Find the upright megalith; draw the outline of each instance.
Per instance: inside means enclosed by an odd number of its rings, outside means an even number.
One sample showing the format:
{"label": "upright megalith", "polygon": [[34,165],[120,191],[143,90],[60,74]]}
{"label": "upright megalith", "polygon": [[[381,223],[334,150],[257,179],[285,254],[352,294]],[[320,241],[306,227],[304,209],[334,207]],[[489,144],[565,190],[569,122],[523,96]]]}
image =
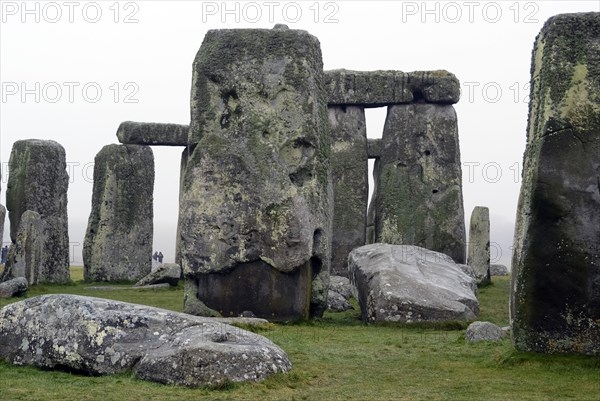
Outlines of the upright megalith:
{"label": "upright megalith", "polygon": [[374,228],[372,241],[393,244],[415,245],[446,254],[458,263],[465,263],[465,233],[461,169],[456,113],[452,105],[421,103],[389,106],[382,139],[381,152],[374,171],[375,188],[370,215]]}
{"label": "upright megalith", "polygon": [[112,281],[123,280],[136,281],[150,273],[152,260],[154,163],[153,153],[150,147],[135,145],[106,145],[95,157],[92,206],[83,248],[84,278],[88,281]]}
{"label": "upright megalith", "polygon": [[322,56],[318,39],[306,32],[277,25],[273,30],[258,29],[240,30],[212,30],[207,33],[193,65],[192,108],[189,141],[191,148],[184,174],[180,215],[180,244],[181,262],[186,282],[185,311],[196,314],[218,313],[228,316],[251,310],[256,316],[277,320],[303,319],[322,314],[326,306],[329,269],[332,209],[333,205],[329,166],[330,140],[326,98],[323,86]]}
{"label": "upright megalith", "polygon": [[44,231],[44,223],[39,213],[27,209],[22,215],[19,229],[17,233],[16,242],[11,248],[7,260],[4,272],[0,281],[5,281],[19,277],[25,277],[29,285],[34,285],[43,280],[42,271],[43,273],[43,249],[45,242]]}
{"label": "upright megalith", "polygon": [[3,245],[3,242],[4,228],[6,213],[6,208],[2,205],[0,203],[0,249]]}
{"label": "upright megalith", "polygon": [[532,76],[526,151],[524,157],[523,178],[518,208],[512,265],[511,314],[514,345],[519,350],[549,353],[562,352],[600,355],[600,79],[600,13],[559,14],[546,22],[536,40],[532,56]]}
{"label": "upright megalith", "polygon": [[477,285],[486,285],[490,283],[490,230],[489,209],[485,207],[476,206],[472,212],[470,222],[468,249],[468,255],[467,264],[473,268],[476,276]]}
{"label": "upright megalith", "polygon": [[65,150],[59,143],[49,140],[42,140],[31,139],[15,141],[9,161],[9,169],[10,173],[7,188],[7,207],[9,214],[11,239],[14,245],[17,241],[17,235],[24,212],[30,210],[39,214],[42,224],[44,242],[41,253],[41,269],[38,282],[63,283],[70,281],[69,266],[69,245],[67,207],[67,191],[69,179],[66,169],[66,161]]}
{"label": "upright megalith", "polygon": [[347,259],[350,251],[365,244],[366,228],[366,214],[368,199],[368,159],[365,114],[363,108],[354,106],[343,107],[339,106],[330,106],[329,111],[329,119],[331,130],[332,143],[331,148],[331,161],[332,179],[334,194],[334,203],[331,270],[334,275],[348,276]]}

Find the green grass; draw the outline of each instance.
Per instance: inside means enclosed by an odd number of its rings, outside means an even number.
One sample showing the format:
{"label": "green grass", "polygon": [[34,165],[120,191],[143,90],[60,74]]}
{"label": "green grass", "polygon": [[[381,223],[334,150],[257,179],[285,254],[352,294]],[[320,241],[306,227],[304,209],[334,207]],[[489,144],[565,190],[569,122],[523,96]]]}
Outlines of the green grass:
{"label": "green grass", "polygon": [[[515,352],[509,339],[494,343],[465,344],[464,329],[453,329],[462,325],[422,326],[418,327],[403,325],[368,326],[359,321],[357,310],[343,313],[328,313],[317,321],[289,325],[273,324],[257,331],[269,338],[286,350],[294,366],[291,373],[274,376],[261,383],[229,384],[217,389],[193,389],[161,385],[138,380],[130,375],[90,377],[0,363],[0,400],[132,400],[262,400],[447,400],[451,401],[472,400],[525,401],[600,400],[600,358],[565,355],[543,355]],[[147,291],[130,290],[108,291],[84,290],[87,285],[81,282],[81,268],[74,268],[72,274],[75,284],[65,286],[38,286],[31,289],[28,297],[46,293],[73,293],[103,297],[182,310],[183,289]],[[508,305],[509,279],[494,277],[493,284],[480,290],[481,312],[479,320],[487,320],[503,325],[508,325]],[[11,302],[2,300],[0,306]]]}

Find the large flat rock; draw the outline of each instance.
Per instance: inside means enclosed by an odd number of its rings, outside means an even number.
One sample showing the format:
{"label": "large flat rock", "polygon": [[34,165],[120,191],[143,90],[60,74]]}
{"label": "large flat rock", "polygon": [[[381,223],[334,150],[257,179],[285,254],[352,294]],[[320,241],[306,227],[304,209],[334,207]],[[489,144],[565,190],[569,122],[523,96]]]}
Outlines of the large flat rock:
{"label": "large flat rock", "polygon": [[415,246],[381,244],[377,243],[357,248],[350,253],[349,262],[351,281],[356,286],[363,320],[367,322],[432,322],[473,320],[479,312],[479,304],[475,294],[476,290],[476,281],[467,275],[446,255]]}
{"label": "large flat rock", "polygon": [[163,146],[187,146],[189,126],[187,125],[160,123],[145,123],[129,121],[125,121],[120,124],[117,132],[117,136],[120,143],[125,144]]}
{"label": "large flat rock", "polygon": [[235,327],[217,322],[209,318],[197,317],[156,308],[97,298],[68,295],[44,295],[11,304],[0,310],[0,358],[16,364],[28,364],[45,368],[70,370],[90,374],[111,374],[133,370],[139,378],[162,383],[190,386],[212,385],[226,382],[259,381],[276,372],[288,372],[292,367],[284,351],[264,337]]}

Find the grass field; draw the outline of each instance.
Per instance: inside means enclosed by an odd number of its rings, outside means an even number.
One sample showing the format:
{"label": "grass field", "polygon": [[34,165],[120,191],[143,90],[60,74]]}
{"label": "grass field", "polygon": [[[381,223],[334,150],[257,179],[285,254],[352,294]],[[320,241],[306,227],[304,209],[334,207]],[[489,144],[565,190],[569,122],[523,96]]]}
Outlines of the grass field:
{"label": "grass field", "polygon": [[[365,325],[359,320],[357,311],[341,313],[327,313],[323,319],[300,324],[274,325],[259,332],[287,350],[294,367],[291,373],[272,377],[261,383],[229,384],[219,388],[193,389],[161,385],[138,380],[130,374],[105,377],[89,377],[73,374],[12,365],[0,361],[0,400],[100,400],[104,401],[189,400],[420,400],[434,401],[439,400],[458,401],[462,400],[527,401],[600,400],[600,358],[565,355],[543,355],[515,352],[509,339],[494,343],[467,344],[464,340],[464,325],[426,326],[384,325]],[[58,286],[36,286],[28,292],[29,297],[46,293],[68,293],[95,296],[146,304],[182,311],[183,288],[150,291],[130,290],[109,291],[85,290],[80,267],[72,270],[73,284]],[[480,290],[481,314],[479,318],[502,325],[508,325],[508,305],[509,279],[494,277],[493,284]],[[2,306],[15,300],[0,300]]]}

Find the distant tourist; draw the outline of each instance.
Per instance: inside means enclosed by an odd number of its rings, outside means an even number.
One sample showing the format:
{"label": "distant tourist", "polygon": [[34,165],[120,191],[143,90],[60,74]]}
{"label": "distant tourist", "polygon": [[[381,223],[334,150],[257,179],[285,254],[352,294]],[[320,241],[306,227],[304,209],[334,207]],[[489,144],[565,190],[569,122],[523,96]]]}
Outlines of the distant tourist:
{"label": "distant tourist", "polygon": [[152,257],[152,258],[154,261],[158,261],[158,253],[156,250],[155,252]]}
{"label": "distant tourist", "polygon": [[162,253],[162,252],[159,251],[158,256],[157,254],[158,261],[159,263],[163,263],[163,257],[164,257]]}
{"label": "distant tourist", "polygon": [[1,264],[5,264],[7,260],[8,250],[8,246],[5,246],[1,249],[0,254],[0,262]]}

